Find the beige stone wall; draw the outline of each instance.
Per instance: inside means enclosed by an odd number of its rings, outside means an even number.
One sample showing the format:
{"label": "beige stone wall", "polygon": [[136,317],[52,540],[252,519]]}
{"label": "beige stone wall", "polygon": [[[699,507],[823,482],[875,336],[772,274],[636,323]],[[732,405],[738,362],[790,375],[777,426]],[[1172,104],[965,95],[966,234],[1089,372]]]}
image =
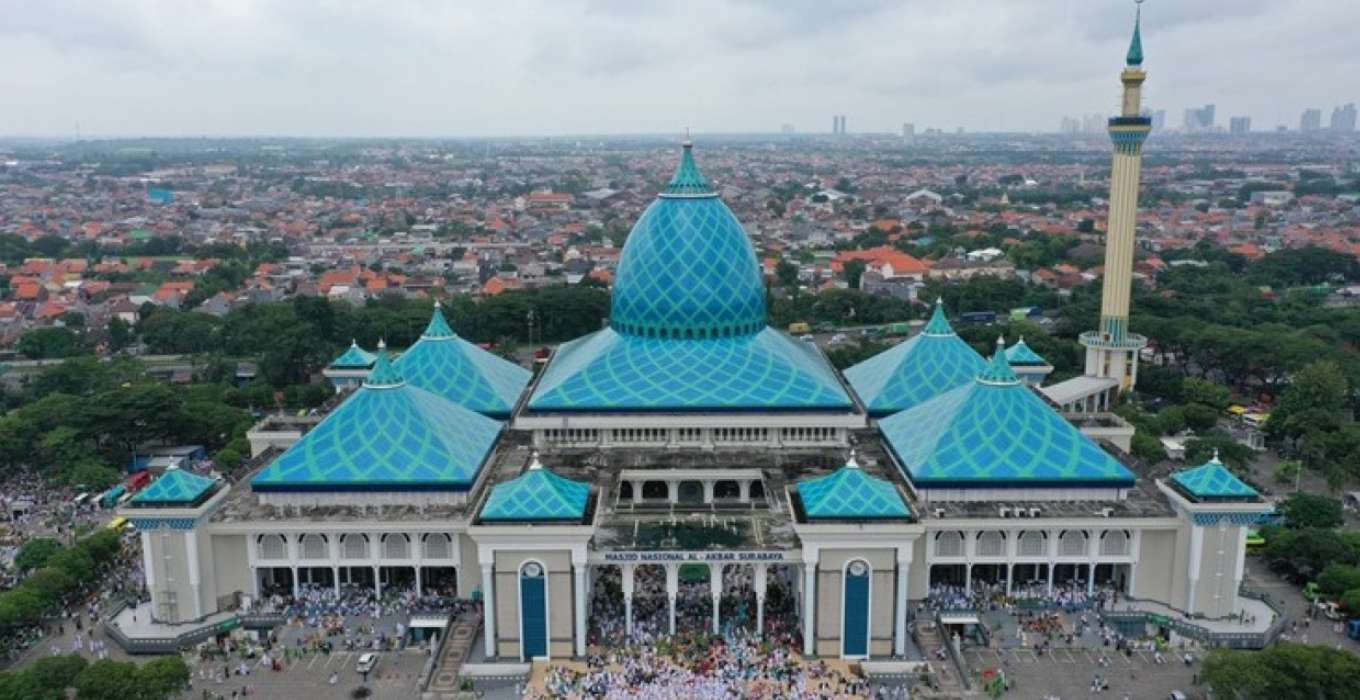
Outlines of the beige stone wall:
{"label": "beige stone wall", "polygon": [[208,542],[208,548],[200,550],[200,557],[211,567],[216,590],[213,594],[218,599],[237,593],[248,595],[252,594],[253,589],[247,551],[248,542],[246,535],[212,535],[205,538]]}
{"label": "beige stone wall", "polygon": [[[184,532],[164,529],[149,532],[145,535],[149,543],[152,564],[155,569],[153,596],[157,606],[153,613],[155,619],[169,624],[194,619],[194,594],[190,581]],[[173,597],[174,607],[165,608],[165,603]]]}
{"label": "beige stone wall", "polygon": [[1168,601],[1172,599],[1176,570],[1175,565],[1177,557],[1178,530],[1166,530],[1148,531],[1144,530],[1140,536],[1141,540],[1139,558],[1134,567],[1134,586],[1130,593],[1133,597],[1161,601]]}
{"label": "beige stone wall", "polygon": [[481,589],[482,585],[481,570],[477,547],[475,541],[464,533],[451,533],[453,538],[453,546],[460,548],[461,556],[461,565],[457,573],[458,595],[462,598],[471,597],[473,591]]}
{"label": "beige stone wall", "polygon": [[1237,585],[1235,577],[1243,527],[1225,523],[1204,527],[1199,580],[1193,612],[1211,617],[1222,617],[1233,613]]}
{"label": "beige stone wall", "polygon": [[845,565],[853,559],[863,559],[871,565],[870,598],[870,654],[891,654],[895,606],[896,554],[895,549],[874,549],[848,550],[821,550],[817,578],[816,652],[819,656],[838,657],[842,654],[841,642],[843,601],[843,578]]}
{"label": "beige stone wall", "polygon": [[497,552],[494,564],[497,647],[499,657],[519,658],[521,651],[520,639],[519,594],[518,576],[521,565],[531,559],[544,563],[548,573],[549,654],[555,658],[570,657],[573,652],[573,580],[569,552],[559,551]]}

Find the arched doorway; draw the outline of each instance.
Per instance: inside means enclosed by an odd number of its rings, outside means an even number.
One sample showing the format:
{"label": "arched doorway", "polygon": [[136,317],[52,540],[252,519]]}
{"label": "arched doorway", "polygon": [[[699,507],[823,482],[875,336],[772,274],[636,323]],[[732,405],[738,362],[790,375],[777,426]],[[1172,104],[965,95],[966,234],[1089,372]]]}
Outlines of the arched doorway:
{"label": "arched doorway", "polygon": [[520,567],[520,609],[522,660],[548,657],[548,647],[547,576],[543,564],[537,561],[527,561]]}
{"label": "arched doorway", "polygon": [[845,565],[844,576],[842,630],[842,656],[846,658],[864,658],[868,657],[870,584],[870,565],[863,560],[852,560]]}

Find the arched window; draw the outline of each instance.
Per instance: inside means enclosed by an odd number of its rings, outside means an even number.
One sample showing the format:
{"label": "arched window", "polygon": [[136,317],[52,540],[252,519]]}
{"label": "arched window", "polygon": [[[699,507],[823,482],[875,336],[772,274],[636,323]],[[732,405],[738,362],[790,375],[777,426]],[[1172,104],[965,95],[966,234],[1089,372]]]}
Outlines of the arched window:
{"label": "arched window", "polygon": [[1068,530],[1061,532],[1059,540],[1059,553],[1063,556],[1081,556],[1088,554],[1088,535],[1084,531],[1078,530]]}
{"label": "arched window", "polygon": [[1109,556],[1124,556],[1130,553],[1130,536],[1128,532],[1124,530],[1107,530],[1102,535],[1100,551],[1102,555]]}
{"label": "arched window", "polygon": [[646,481],[642,487],[642,495],[644,500],[665,500],[669,499],[669,491],[667,483],[663,481]]}
{"label": "arched window", "polygon": [[325,559],[329,558],[329,550],[327,537],[320,534],[310,533],[302,536],[300,540],[301,558],[306,559]]}
{"label": "arched window", "polygon": [[275,534],[266,534],[260,536],[258,540],[258,555],[260,559],[267,560],[283,560],[288,558],[286,539],[281,535]]}
{"label": "arched window", "polygon": [[941,556],[964,556],[964,539],[962,533],[955,531],[947,531],[936,534],[936,555]]}
{"label": "arched window", "polygon": [[364,559],[368,558],[368,543],[367,536],[363,534],[350,533],[342,536],[341,543],[342,558],[347,559]]}
{"label": "arched window", "polygon": [[1039,531],[1026,531],[1019,534],[1018,545],[1019,555],[1024,556],[1045,556],[1047,553],[1047,548],[1046,533]]}
{"label": "arched window", "polygon": [[424,536],[423,544],[424,548],[423,556],[428,559],[452,559],[452,543],[449,535],[442,533],[429,533]]}
{"label": "arched window", "polygon": [[976,546],[977,548],[976,554],[980,556],[1001,556],[1005,555],[1006,546],[1005,537],[1002,533],[995,531],[986,531],[978,534]]}
{"label": "arched window", "polygon": [[410,545],[409,538],[406,534],[400,533],[391,533],[383,536],[383,557],[389,559],[406,559],[410,558]]}

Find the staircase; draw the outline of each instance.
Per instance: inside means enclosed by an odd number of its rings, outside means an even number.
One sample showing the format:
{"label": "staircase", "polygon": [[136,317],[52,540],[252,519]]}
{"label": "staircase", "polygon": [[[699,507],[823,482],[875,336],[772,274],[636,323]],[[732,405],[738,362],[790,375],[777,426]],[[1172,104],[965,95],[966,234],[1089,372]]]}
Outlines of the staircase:
{"label": "staircase", "polygon": [[918,625],[915,631],[917,641],[932,670],[933,688],[919,694],[923,696],[945,698],[964,697],[964,691],[960,670],[953,661],[946,646],[947,642],[941,637],[938,626],[929,623]]}

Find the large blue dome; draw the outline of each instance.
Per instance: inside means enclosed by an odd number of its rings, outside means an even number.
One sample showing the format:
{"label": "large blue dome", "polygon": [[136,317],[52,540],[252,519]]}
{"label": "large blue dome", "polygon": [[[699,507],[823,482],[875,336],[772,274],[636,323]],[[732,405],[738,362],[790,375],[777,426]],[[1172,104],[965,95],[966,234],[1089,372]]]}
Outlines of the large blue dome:
{"label": "large blue dome", "polygon": [[739,221],[702,176],[694,162],[690,144],[685,144],[680,165],[667,187],[636,222],[623,249],[613,293],[610,326],[623,334],[665,338],[714,338],[759,333],[766,325],[765,293],[761,271],[755,252]]}

